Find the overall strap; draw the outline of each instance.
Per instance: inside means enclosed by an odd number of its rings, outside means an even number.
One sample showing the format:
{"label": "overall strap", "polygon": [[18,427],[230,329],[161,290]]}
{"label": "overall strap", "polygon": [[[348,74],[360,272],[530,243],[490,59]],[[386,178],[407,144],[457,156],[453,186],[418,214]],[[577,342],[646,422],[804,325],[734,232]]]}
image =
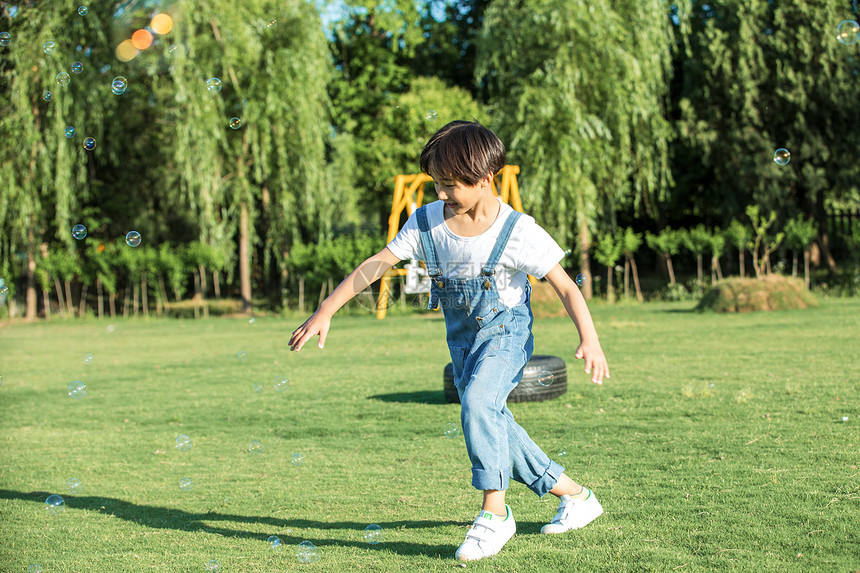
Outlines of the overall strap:
{"label": "overall strap", "polygon": [[522,213],[513,210],[507,218],[495,244],[488,261],[481,272],[485,275],[491,275],[495,274],[495,269],[506,246],[513,229]]}
{"label": "overall strap", "polygon": [[430,232],[427,216],[427,205],[421,207],[416,211],[418,224],[420,232],[420,239],[426,260],[424,261],[430,278],[434,280],[443,273],[439,269],[435,250]]}

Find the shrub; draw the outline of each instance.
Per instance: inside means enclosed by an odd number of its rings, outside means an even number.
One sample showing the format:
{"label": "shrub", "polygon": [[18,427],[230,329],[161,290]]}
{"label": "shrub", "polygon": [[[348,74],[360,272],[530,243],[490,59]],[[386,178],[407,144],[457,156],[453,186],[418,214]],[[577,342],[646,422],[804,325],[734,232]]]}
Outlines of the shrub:
{"label": "shrub", "polygon": [[735,277],[717,282],[703,297],[697,307],[699,311],[708,310],[719,312],[741,312],[800,309],[818,305],[816,299],[804,287],[803,280],[777,275],[769,275],[761,279],[747,279]]}

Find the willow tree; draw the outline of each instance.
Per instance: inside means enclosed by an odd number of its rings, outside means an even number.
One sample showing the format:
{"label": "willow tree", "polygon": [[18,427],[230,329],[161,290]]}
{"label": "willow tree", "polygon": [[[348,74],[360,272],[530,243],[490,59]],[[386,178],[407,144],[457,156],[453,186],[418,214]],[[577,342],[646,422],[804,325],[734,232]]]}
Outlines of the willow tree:
{"label": "willow tree", "polygon": [[[329,186],[324,150],[330,131],[327,115],[328,50],[318,12],[308,3],[296,0],[285,3],[262,0],[243,3],[243,18],[236,18],[235,2],[202,0],[186,3],[177,24],[175,58],[172,64],[175,135],[172,145],[179,187],[196,216],[199,240],[221,251],[237,252],[243,310],[250,311],[252,290],[251,275],[253,245],[259,245],[265,262],[274,260],[282,271],[291,243],[309,237],[315,239],[325,235],[337,213],[336,191]],[[211,77],[220,79],[221,90],[206,85]],[[230,248],[235,236],[239,248]]]}
{"label": "willow tree", "polygon": [[[720,217],[716,223],[726,224],[752,203],[777,212],[783,222],[798,211],[817,221],[819,232],[817,243],[830,267],[835,269],[828,247],[826,215],[830,202],[857,197],[860,166],[856,160],[856,127],[860,122],[860,87],[856,44],[846,45],[837,40],[837,27],[842,20],[857,19],[856,4],[828,0],[789,0],[771,3],[754,0],[720,0],[682,3],[690,8],[680,24],[689,30],[679,98],[680,130],[679,153],[686,157],[686,173],[695,175],[684,182],[685,201],[698,214]],[[790,163],[778,166],[772,159],[778,147],[790,150]]]}
{"label": "willow tree", "polygon": [[[0,266],[22,277],[25,284],[26,318],[33,319],[37,315],[36,270],[38,260],[48,247],[65,249],[71,257],[75,245],[70,230],[80,219],[83,207],[92,199],[98,184],[97,157],[112,154],[103,144],[104,126],[116,103],[111,101],[110,84],[99,71],[106,57],[106,24],[110,15],[97,13],[83,18],[71,4],[62,8],[34,5],[21,7],[9,22],[10,43],[0,48],[0,90],[5,94],[0,105],[0,139],[4,141],[0,164],[0,252]],[[81,145],[86,136],[96,139],[96,149],[88,151]],[[15,253],[26,253],[22,268],[15,261]],[[64,130],[74,126],[74,134],[67,137]],[[73,62],[81,63],[81,67],[72,69]]]}
{"label": "willow tree", "polygon": [[[522,184],[526,206],[561,243],[577,242],[582,271],[590,274],[589,251],[593,235],[601,226],[614,227],[616,211],[625,210],[656,217],[656,203],[672,183],[668,165],[668,142],[671,132],[664,107],[673,44],[667,16],[659,0],[642,2],[589,3],[582,0],[497,0],[488,6],[478,44],[476,76],[491,105],[492,126],[509,146],[511,162],[522,164]],[[590,284],[585,290],[590,297]]]}

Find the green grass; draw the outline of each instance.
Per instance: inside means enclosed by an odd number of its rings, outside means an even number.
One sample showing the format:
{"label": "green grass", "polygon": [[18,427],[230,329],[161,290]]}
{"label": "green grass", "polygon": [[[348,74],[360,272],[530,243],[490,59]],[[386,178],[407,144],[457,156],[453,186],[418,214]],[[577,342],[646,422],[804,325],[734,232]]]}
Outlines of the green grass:
{"label": "green grass", "polygon": [[[441,316],[411,315],[378,321],[370,317],[336,317],[324,352],[311,346],[290,354],[285,343],[300,319],[258,318],[253,326],[243,319],[116,321],[113,333],[100,321],[0,325],[0,375],[0,571],[22,572],[36,562],[47,572],[200,572],[210,558],[219,560],[223,571],[447,571],[456,566],[452,556],[477,511],[481,495],[472,489],[463,440],[443,437],[444,424],[458,420],[459,406],[442,401],[442,369],[448,361]],[[860,368],[860,300],[824,300],[818,308],[797,311],[724,315],[691,312],[692,303],[594,307],[593,312],[614,377],[601,387],[592,385],[572,356],[577,342],[574,327],[563,317],[536,320],[536,352],[564,357],[570,373],[568,394],[553,401],[511,405],[517,420],[574,478],[594,489],[607,512],[586,529],[559,536],[541,536],[538,529],[556,512],[552,495],[540,500],[519,483],[507,495],[518,522],[518,533],[498,557],[467,566],[474,571],[852,571],[860,568]],[[311,565],[298,564],[293,547],[306,538],[318,545],[322,559]],[[43,503],[49,492],[64,495],[68,508],[59,516],[48,516]],[[362,543],[362,530],[371,522],[383,526],[384,542],[376,547]],[[77,402],[66,396],[66,385],[77,377],[87,381],[88,395]],[[270,381],[280,373],[292,380],[285,393],[274,392]],[[186,454],[173,447],[176,436],[191,435],[194,447]],[[280,553],[266,547],[266,537],[277,534],[288,546]],[[80,494],[65,492],[65,481],[74,475],[84,482]],[[259,456],[246,451],[250,440],[261,440],[266,450]],[[193,491],[179,491],[179,478],[192,477]],[[295,450],[306,457],[302,468],[289,463]],[[96,355],[91,367],[80,364],[85,351]],[[255,381],[267,385],[262,395],[251,391]],[[249,355],[244,363],[234,356],[241,349]]]}

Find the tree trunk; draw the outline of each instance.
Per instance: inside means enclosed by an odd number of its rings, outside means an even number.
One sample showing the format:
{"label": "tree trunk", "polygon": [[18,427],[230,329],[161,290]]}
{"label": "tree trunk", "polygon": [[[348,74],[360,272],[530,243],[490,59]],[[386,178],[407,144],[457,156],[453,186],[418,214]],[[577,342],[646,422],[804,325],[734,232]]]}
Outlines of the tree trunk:
{"label": "tree trunk", "polygon": [[83,283],[82,287],[81,294],[79,302],[79,316],[84,318],[86,314],[87,299],[88,285]]}
{"label": "tree trunk", "polygon": [[607,302],[613,302],[615,297],[614,298],[613,277],[613,270],[614,270],[612,265],[607,265]]}
{"label": "tree trunk", "polygon": [[198,269],[200,280],[200,290],[202,298],[205,300],[207,296],[207,292],[206,269],[201,263],[199,266],[198,264]]}
{"label": "tree trunk", "polygon": [[193,277],[194,287],[195,293],[193,297],[193,301],[194,317],[195,319],[199,318],[199,307],[201,295],[200,292],[200,282],[199,277],[197,273],[192,273]]}
{"label": "tree trunk", "polygon": [[248,211],[247,204],[243,201],[240,208],[240,231],[239,248],[240,288],[242,303],[242,309],[243,313],[251,313],[252,308],[251,303],[250,251],[250,235]]}
{"label": "tree trunk", "polygon": [[217,271],[213,271],[213,282],[214,292],[216,299],[220,301],[221,296],[220,283],[220,272],[216,270]]}
{"label": "tree trunk", "polygon": [[128,284],[124,290],[124,299],[123,314],[123,318],[128,318],[129,314],[130,298],[130,290]]}
{"label": "tree trunk", "polygon": [[792,264],[792,277],[795,278],[797,277],[798,263],[798,255],[797,251],[793,251]]}
{"label": "tree trunk", "polygon": [[670,284],[674,286],[676,283],[676,279],[670,254],[666,253],[664,255],[666,265],[670,280]]}
{"label": "tree trunk", "polygon": [[723,280],[723,274],[721,268],[721,264],[719,258],[715,257],[714,260],[717,276],[718,280]]}
{"label": "tree trunk", "polygon": [[103,318],[104,310],[104,305],[103,290],[102,283],[98,277],[96,281],[97,293],[97,298],[98,316],[99,320]]}
{"label": "tree trunk", "polygon": [[62,286],[58,278],[54,276],[55,289],[57,296],[59,307],[59,311],[61,315],[66,316],[66,309],[63,294]]}
{"label": "tree trunk", "polygon": [[318,302],[317,308],[319,308],[325,298],[328,284],[325,280],[322,283],[321,289]]}
{"label": "tree trunk", "polygon": [[109,293],[109,305],[110,315],[112,319],[115,318],[116,314],[115,306],[116,300],[116,293]]}
{"label": "tree trunk", "polygon": [[629,257],[626,257],[624,265],[624,276],[623,291],[625,299],[629,298],[629,272],[630,270]]}
{"label": "tree trunk", "polygon": [[632,272],[635,291],[636,291],[637,299],[639,302],[643,302],[644,298],[641,291],[639,279],[638,274],[638,270],[635,261],[635,259],[631,256],[629,260],[631,267]]}
{"label": "tree trunk", "polygon": [[162,304],[166,313],[169,311],[169,302],[165,284],[163,278],[159,273],[158,278],[158,283]]}
{"label": "tree trunk", "polygon": [[578,236],[580,252],[580,272],[586,276],[587,280],[585,284],[580,287],[583,296],[586,300],[590,300],[593,295],[592,275],[590,265],[590,257],[589,252],[591,245],[590,235],[588,229],[587,221],[582,220],[579,227],[579,232]]}
{"label": "tree trunk", "polygon": [[134,316],[137,317],[139,310],[139,286],[136,281],[133,286],[133,306]]}
{"label": "tree trunk", "polygon": [[36,260],[35,255],[35,240],[33,228],[34,221],[31,216],[28,232],[28,237],[27,258],[28,258],[25,296],[26,304],[25,319],[34,321],[37,317],[37,297],[35,283]]}
{"label": "tree trunk", "polygon": [[739,251],[739,272],[740,278],[745,278],[745,260],[744,249],[740,248]]}
{"label": "tree trunk", "polygon": [[148,316],[148,293],[146,273],[143,273],[141,280],[141,300],[142,312],[144,316]]}
{"label": "tree trunk", "polygon": [[300,276],[298,280],[299,284],[298,285],[298,309],[301,314],[305,313],[304,298],[304,277]]}
{"label": "tree trunk", "polygon": [[702,255],[697,255],[697,278],[699,291],[701,292],[703,285],[703,259]]}
{"label": "tree trunk", "polygon": [[43,306],[45,317],[47,321],[51,318],[50,303],[49,291],[43,288],[42,290]]}
{"label": "tree trunk", "polygon": [[804,250],[804,285],[807,290],[810,288],[810,275],[809,277],[810,261],[809,250],[808,248]]}
{"label": "tree trunk", "polygon": [[75,316],[75,311],[71,291],[71,281],[67,279],[64,281],[66,297],[67,304],[67,308],[70,316],[73,317]]}

